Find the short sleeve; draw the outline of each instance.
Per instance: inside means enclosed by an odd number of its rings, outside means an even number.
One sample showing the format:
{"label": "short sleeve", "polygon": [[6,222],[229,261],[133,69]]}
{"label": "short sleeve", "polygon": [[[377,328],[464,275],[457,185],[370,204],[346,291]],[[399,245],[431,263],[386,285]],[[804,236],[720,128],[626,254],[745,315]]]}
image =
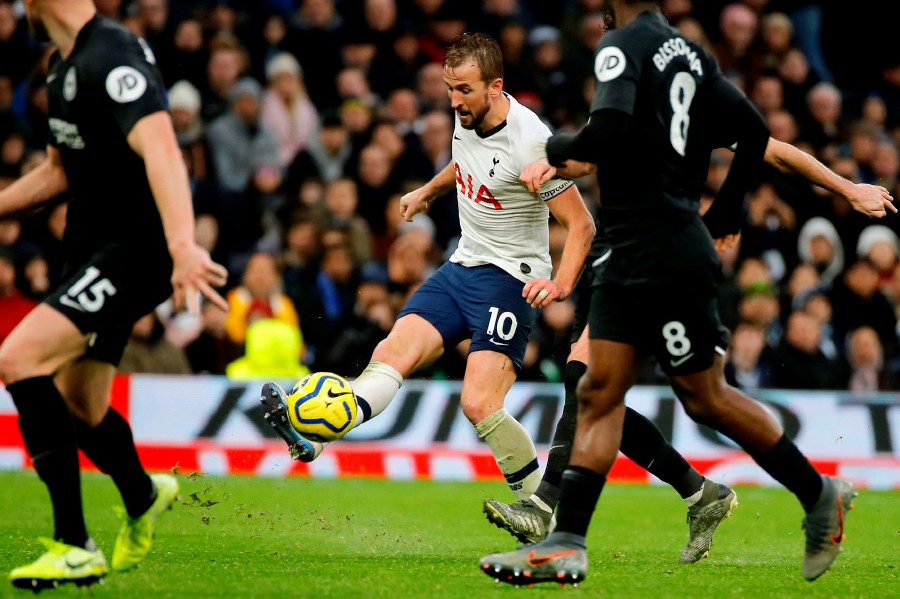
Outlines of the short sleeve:
{"label": "short sleeve", "polygon": [[122,52],[106,54],[93,62],[92,74],[93,84],[99,87],[98,94],[102,97],[106,107],[111,112],[123,134],[127,136],[136,123],[146,116],[168,109],[164,84],[155,63],[155,58],[147,43],[138,38],[131,36],[124,40]]}
{"label": "short sleeve", "polygon": [[[549,128],[535,116],[535,125],[532,129],[532,133],[522,143],[517,145],[520,170],[529,164],[546,157],[546,143],[552,134]],[[547,201],[557,196],[573,184],[573,181],[559,178],[555,178],[546,182],[541,188],[539,195],[542,200]]]}
{"label": "short sleeve", "polygon": [[642,58],[634,52],[630,52],[623,44],[617,44],[616,40],[621,39],[617,37],[612,41],[601,45],[595,57],[594,65],[595,85],[594,97],[591,106],[591,112],[606,109],[615,109],[630,115],[633,114],[637,89],[641,74]]}

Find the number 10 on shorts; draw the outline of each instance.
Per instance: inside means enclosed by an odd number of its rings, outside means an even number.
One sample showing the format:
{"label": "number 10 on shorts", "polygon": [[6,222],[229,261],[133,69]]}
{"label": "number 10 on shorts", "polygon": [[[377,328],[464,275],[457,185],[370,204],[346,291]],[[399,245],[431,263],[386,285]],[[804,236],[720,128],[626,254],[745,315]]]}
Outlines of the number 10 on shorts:
{"label": "number 10 on shorts", "polygon": [[493,336],[496,330],[497,336],[504,341],[508,341],[513,338],[518,325],[515,315],[511,312],[507,311],[501,313],[498,307],[493,306],[489,308],[490,318],[486,333]]}

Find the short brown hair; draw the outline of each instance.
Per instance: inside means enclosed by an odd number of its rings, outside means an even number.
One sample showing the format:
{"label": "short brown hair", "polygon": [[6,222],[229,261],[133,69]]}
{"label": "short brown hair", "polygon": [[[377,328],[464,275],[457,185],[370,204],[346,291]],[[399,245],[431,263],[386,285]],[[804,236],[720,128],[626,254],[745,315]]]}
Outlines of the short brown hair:
{"label": "short brown hair", "polygon": [[474,60],[480,71],[485,82],[490,82],[496,79],[503,79],[503,66],[502,55],[499,45],[495,39],[485,33],[463,33],[455,40],[447,51],[444,60],[444,67],[453,69],[461,65],[467,60]]}

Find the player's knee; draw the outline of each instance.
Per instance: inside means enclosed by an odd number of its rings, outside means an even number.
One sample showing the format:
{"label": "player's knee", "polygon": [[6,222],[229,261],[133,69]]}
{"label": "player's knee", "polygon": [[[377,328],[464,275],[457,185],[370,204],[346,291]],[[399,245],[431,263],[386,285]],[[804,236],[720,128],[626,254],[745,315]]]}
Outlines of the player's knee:
{"label": "player's knee", "polygon": [[502,407],[502,401],[499,406],[494,402],[487,401],[482,397],[475,396],[468,394],[463,394],[460,400],[461,409],[468,420],[474,425],[485,420],[488,417]]}
{"label": "player's knee", "polygon": [[578,417],[590,419],[601,417],[610,412],[623,397],[625,392],[619,394],[609,377],[599,376],[595,373],[588,372],[579,382],[576,393],[578,400]]}
{"label": "player's knee", "polygon": [[716,423],[726,412],[726,398],[724,384],[719,382],[698,386],[674,383],[673,388],[689,417],[699,423]]}
{"label": "player's knee", "polygon": [[0,347],[0,378],[6,385],[28,378],[28,375],[21,357],[21,352],[9,344],[2,344]]}

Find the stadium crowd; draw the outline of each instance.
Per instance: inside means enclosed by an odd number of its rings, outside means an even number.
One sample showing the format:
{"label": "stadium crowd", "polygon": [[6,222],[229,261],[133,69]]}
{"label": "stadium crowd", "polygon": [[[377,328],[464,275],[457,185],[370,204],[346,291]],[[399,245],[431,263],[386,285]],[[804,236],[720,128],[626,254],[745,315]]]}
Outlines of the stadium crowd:
{"label": "stadium crowd", "polygon": [[[148,40],[169,89],[169,106],[193,186],[197,238],[231,273],[228,314],[208,303],[199,315],[173,314],[164,306],[137,324],[121,367],[126,371],[298,376],[310,368],[357,376],[412,290],[452,252],[459,230],[454,193],[435,202],[429,214],[408,223],[399,218],[399,197],[430,178],[449,162],[453,123],[441,67],[444,48],[462,31],[483,30],[499,39],[505,58],[505,89],[544,118],[552,129],[578,129],[584,124],[593,90],[593,51],[603,31],[602,0],[178,0],[95,0],[99,10]],[[720,310],[733,335],[726,375],[739,386],[870,391],[900,388],[900,263],[900,220],[892,214],[877,223],[853,212],[844,200],[771,169],[747,199],[741,244],[725,258]],[[768,121],[773,137],[798,146],[850,180],[883,185],[900,198],[900,46],[890,43],[900,6],[875,0],[858,0],[851,8],[835,0],[746,0],[727,2],[665,0],[664,10],[671,22],[714,53],[727,77],[743,88]],[[32,41],[19,3],[0,0],[0,187],[41,163],[48,135],[46,73],[49,50]],[[0,341],[55,283],[65,258],[61,249],[68,197],[51,209],[0,222]],[[567,301],[545,308],[532,337],[521,379],[559,381],[568,348],[574,306]],[[713,155],[705,197],[710,201],[727,172],[731,152],[724,148]],[[424,376],[459,377],[463,370],[463,353],[449,352]],[[551,253],[558,260],[565,232],[551,222]],[[601,200],[594,180],[577,182],[592,204]],[[643,382],[658,382],[662,374],[649,367]]]}

